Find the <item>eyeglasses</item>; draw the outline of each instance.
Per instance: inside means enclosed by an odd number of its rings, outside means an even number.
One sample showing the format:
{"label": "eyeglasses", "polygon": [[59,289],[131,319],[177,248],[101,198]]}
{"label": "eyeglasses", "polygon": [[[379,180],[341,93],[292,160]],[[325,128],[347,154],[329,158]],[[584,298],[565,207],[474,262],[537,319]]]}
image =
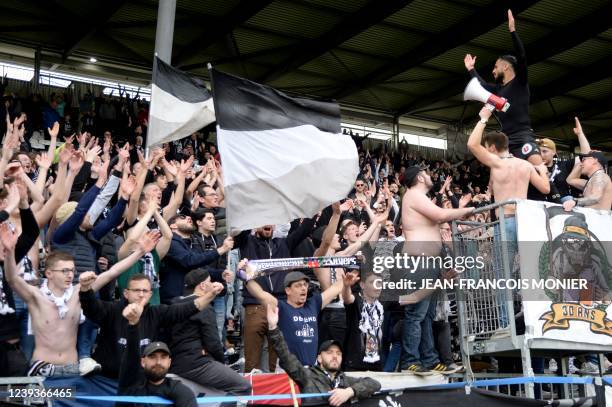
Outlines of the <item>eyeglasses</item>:
{"label": "eyeglasses", "polygon": [[214,193],[205,194],[205,196],[218,196],[218,193],[214,192]]}
{"label": "eyeglasses", "polygon": [[127,288],[128,291],[134,292],[140,294],[147,294],[151,292],[151,290],[147,289],[135,289]]}
{"label": "eyeglasses", "polygon": [[358,184],[355,184],[356,187],[361,187],[365,185],[362,183]]}
{"label": "eyeglasses", "polygon": [[50,269],[50,271],[55,272],[61,272],[65,275],[73,274],[77,271],[73,268],[66,268],[64,269]]}

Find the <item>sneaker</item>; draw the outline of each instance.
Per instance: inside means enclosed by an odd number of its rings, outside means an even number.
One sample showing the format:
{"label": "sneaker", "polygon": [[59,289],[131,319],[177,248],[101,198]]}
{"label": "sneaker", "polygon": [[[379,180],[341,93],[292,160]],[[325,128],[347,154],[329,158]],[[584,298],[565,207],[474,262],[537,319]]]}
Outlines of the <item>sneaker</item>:
{"label": "sneaker", "polygon": [[505,338],[510,337],[510,330],[509,326],[504,328],[499,328],[493,332],[492,336],[489,338],[492,340]]}
{"label": "sneaker", "polygon": [[413,364],[404,369],[402,369],[402,372],[407,373],[409,373],[420,376],[429,376],[433,374],[433,372],[423,367],[422,365],[418,364]]}
{"label": "sneaker", "polygon": [[80,376],[84,376],[97,372],[101,370],[101,365],[98,363],[93,359],[89,357],[78,360],[80,361],[79,362],[79,370]]}
{"label": "sneaker", "polygon": [[437,364],[430,368],[431,369],[428,369],[434,373],[445,374],[451,374],[456,372],[457,370],[450,367],[450,365],[446,365],[442,363],[437,363]]}
{"label": "sneaker", "polygon": [[447,366],[451,369],[454,369],[456,373],[463,372],[464,370],[464,366],[460,365],[459,365],[456,363],[452,363]]}
{"label": "sneaker", "polygon": [[599,373],[599,368],[595,363],[591,362],[586,362],[582,364],[581,368],[576,371],[579,373],[585,375],[598,375]]}

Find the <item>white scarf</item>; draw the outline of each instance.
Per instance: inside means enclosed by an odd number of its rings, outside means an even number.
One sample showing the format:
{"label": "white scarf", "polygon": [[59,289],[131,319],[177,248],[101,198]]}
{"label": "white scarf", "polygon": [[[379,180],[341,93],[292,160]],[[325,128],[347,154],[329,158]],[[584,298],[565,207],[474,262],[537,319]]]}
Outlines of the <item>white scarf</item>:
{"label": "white scarf", "polygon": [[[55,296],[52,291],[47,287],[48,280],[43,278],[40,290],[42,293],[49,301],[53,302],[58,309],[58,312],[60,319],[64,319],[66,315],[69,310],[68,304],[73,294],[74,286],[71,286],[65,290],[63,295],[60,297]],[[28,319],[28,334],[33,334],[31,323],[31,314],[29,314]],[[79,323],[85,322],[85,317],[81,309]]]}
{"label": "white scarf", "polygon": [[368,304],[362,297],[363,303],[361,311],[361,318],[359,322],[359,328],[362,334],[362,341],[365,351],[363,361],[367,363],[373,363],[380,360],[379,350],[382,339],[382,330],[384,311],[382,304],[376,299],[372,304]]}
{"label": "white scarf", "polygon": [[3,270],[0,266],[0,315],[4,315],[8,314],[13,313],[15,312],[13,308],[10,307],[6,294],[4,291],[3,282]]}

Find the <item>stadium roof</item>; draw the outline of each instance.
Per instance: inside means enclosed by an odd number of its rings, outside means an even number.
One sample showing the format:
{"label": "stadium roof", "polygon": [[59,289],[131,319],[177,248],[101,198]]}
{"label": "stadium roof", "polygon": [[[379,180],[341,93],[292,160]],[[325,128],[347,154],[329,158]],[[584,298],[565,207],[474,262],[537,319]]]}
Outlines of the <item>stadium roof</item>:
{"label": "stadium roof", "polygon": [[[464,104],[460,96],[468,79],[462,58],[467,52],[478,56],[477,69],[488,78],[496,56],[513,51],[507,27],[506,8],[513,8],[519,33],[526,47],[532,96],[531,116],[534,129],[539,133],[574,145],[571,117],[578,114],[593,145],[612,149],[612,2],[605,0],[394,0],[177,0],[172,65],[207,78],[206,63],[210,62],[219,69],[258,81],[289,92],[317,97],[338,99],[343,106],[391,116],[400,115],[463,127],[472,124],[478,108],[476,103]],[[150,76],[155,41],[157,0],[3,0],[0,4],[0,41],[2,56],[16,55],[18,47],[41,48],[44,67],[97,72],[146,81]],[[87,62],[90,57],[98,58],[95,68]]]}

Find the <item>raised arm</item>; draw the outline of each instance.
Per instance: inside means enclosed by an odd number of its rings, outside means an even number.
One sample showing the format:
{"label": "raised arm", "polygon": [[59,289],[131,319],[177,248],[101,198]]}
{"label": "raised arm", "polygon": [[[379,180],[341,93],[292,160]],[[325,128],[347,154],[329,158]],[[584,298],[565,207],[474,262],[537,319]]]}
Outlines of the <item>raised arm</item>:
{"label": "raised arm", "polygon": [[521,40],[516,31],[515,22],[513,15],[511,10],[508,10],[508,27],[511,34],[514,48],[516,55],[517,60],[516,73],[518,80],[523,84],[527,83],[528,76],[527,69],[526,54],[525,49]]}
{"label": "raised arm", "polygon": [[536,167],[531,166],[530,179],[530,183],[539,191],[544,194],[548,194],[550,191],[550,181],[548,176],[548,172],[547,168],[545,164],[542,164]]}
{"label": "raised arm", "polygon": [[302,388],[307,383],[308,379],[307,369],[302,364],[296,356],[290,352],[282,334],[278,326],[278,309],[277,305],[268,304],[267,307],[268,337],[272,346],[276,352],[279,359],[279,364],[296,383]]}
{"label": "raised arm", "polygon": [[5,222],[0,225],[0,241],[2,242],[3,248],[5,275],[6,280],[10,286],[15,292],[19,296],[30,305],[41,295],[39,290],[35,287],[27,283],[23,278],[18,275],[17,267],[15,259],[15,248],[18,238],[16,232],[12,226]]}
{"label": "raised arm", "polygon": [[587,180],[581,179],[581,166],[580,161],[576,161],[572,170],[566,179],[567,184],[575,188],[582,190],[586,187]]}
{"label": "raised arm", "polygon": [[[257,299],[262,305],[269,304],[273,307],[276,307],[278,304],[278,300],[271,294],[263,290],[259,283],[255,279],[251,279],[244,282],[245,286],[251,295]],[[238,270],[248,268],[248,260],[244,259],[238,264]]]}
{"label": "raised arm", "polygon": [[138,261],[144,254],[152,251],[155,247],[160,238],[160,234],[159,231],[149,231],[140,237],[138,241],[138,246],[135,251],[125,258],[116,263],[107,271],[99,275],[92,287],[93,290],[97,292],[99,290],[111,281],[117,278],[125,271]]}
{"label": "raised arm", "polygon": [[164,258],[168,252],[171,245],[172,239],[172,231],[167,223],[160,214],[157,210],[153,212],[154,218],[158,226],[161,233],[161,238],[156,246],[156,250],[160,260]]}
{"label": "raised arm", "polygon": [[332,215],[323,233],[320,246],[314,252],[313,256],[324,256],[327,252],[335,234],[339,224],[340,216],[342,211],[342,207],[339,202],[332,203]]}
{"label": "raised arm", "polygon": [[581,155],[582,154],[586,154],[590,152],[591,148],[587,138],[586,137],[584,133],[580,122],[578,118],[576,116],[575,118],[575,126],[573,129],[574,134],[577,136],[579,142]]}
{"label": "raised arm", "polygon": [[193,155],[186,161],[181,161],[181,163],[177,173],[177,177],[175,181],[177,187],[172,198],[170,202],[163,210],[163,218],[167,221],[174,215],[175,215],[179,207],[182,202],[184,197],[185,183],[185,175],[187,171],[191,166],[194,160]]}
{"label": "raised arm", "polygon": [[343,279],[342,299],[344,304],[347,305],[354,303],[355,298],[352,292],[352,286],[360,280],[359,276],[352,272],[346,272]]}
{"label": "raised arm", "polygon": [[494,154],[490,153],[482,144],[482,136],[488,120],[492,114],[491,110],[485,106],[484,106],[479,113],[480,119],[475,126],[468,140],[467,146],[470,151],[480,163],[491,168],[497,168],[500,164],[500,158]]}
{"label": "raised arm", "polygon": [[132,245],[138,241],[139,236],[141,236],[145,233],[147,229],[147,225],[153,215],[157,210],[157,205],[154,201],[149,201],[148,204],[149,205],[147,211],[137,223],[133,227],[128,230],[127,235],[126,241],[122,245],[119,250],[118,254],[118,258],[122,259],[128,256],[131,249]]}

